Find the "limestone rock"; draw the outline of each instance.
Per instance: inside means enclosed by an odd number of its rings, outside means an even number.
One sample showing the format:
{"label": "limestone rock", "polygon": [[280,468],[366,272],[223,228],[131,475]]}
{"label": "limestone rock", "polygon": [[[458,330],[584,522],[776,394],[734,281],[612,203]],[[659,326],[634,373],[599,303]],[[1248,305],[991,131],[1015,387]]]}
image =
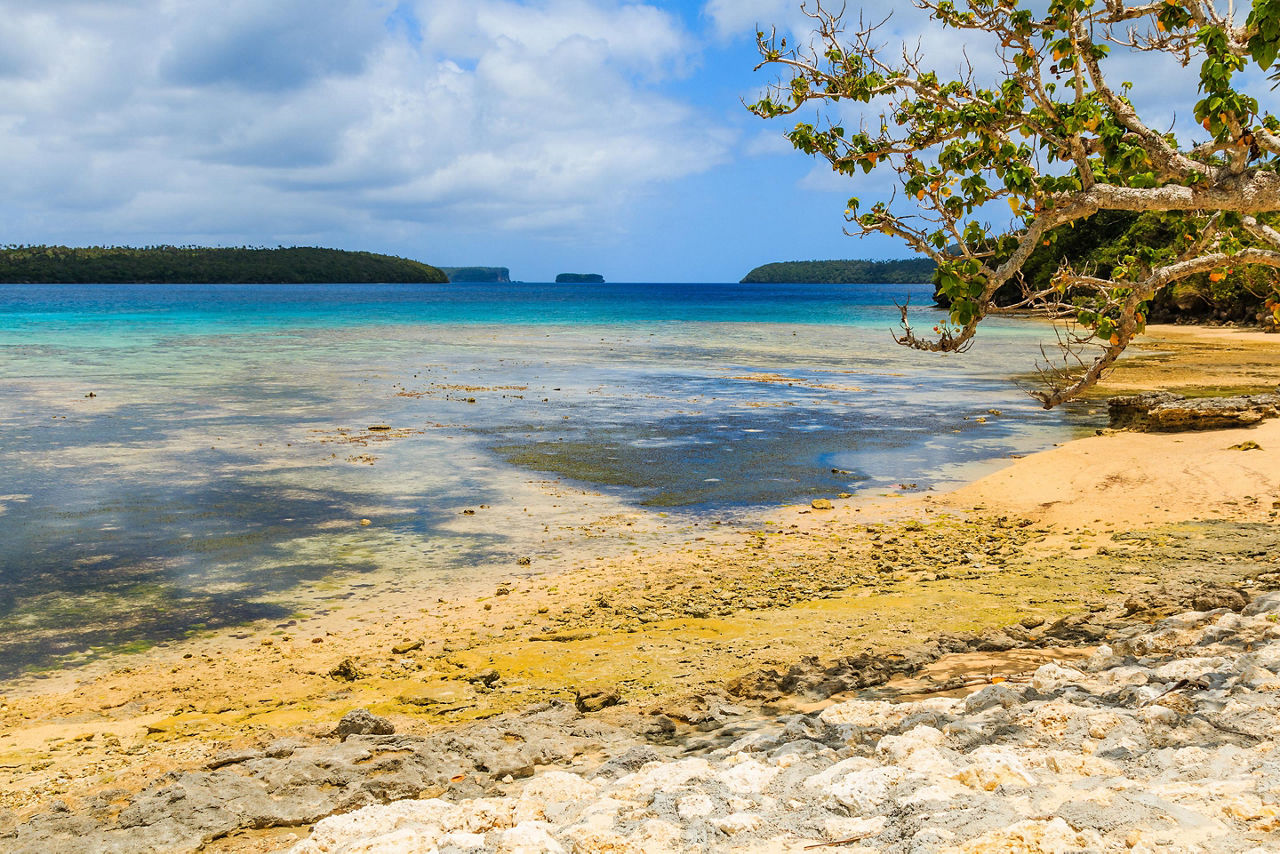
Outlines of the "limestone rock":
{"label": "limestone rock", "polygon": [[1115,429],[1123,429],[1168,432],[1215,429],[1246,426],[1280,415],[1280,392],[1276,393],[1230,397],[1189,398],[1166,392],[1111,398],[1108,402],[1110,426]]}
{"label": "limestone rock", "polygon": [[390,735],[395,733],[395,727],[391,722],[384,718],[372,714],[366,709],[356,709],[344,715],[339,722],[332,734],[345,741],[349,735]]}
{"label": "limestone rock", "polygon": [[575,692],[575,705],[578,711],[585,713],[597,712],[607,707],[618,705],[621,701],[621,696],[616,689],[608,687],[592,687],[580,689]]}

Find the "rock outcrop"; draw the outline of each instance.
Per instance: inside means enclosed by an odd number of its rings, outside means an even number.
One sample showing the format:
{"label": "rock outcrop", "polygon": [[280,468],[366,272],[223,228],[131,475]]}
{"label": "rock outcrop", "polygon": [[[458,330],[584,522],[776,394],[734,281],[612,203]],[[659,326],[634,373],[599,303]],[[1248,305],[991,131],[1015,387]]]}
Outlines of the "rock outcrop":
{"label": "rock outcrop", "polygon": [[[576,700],[423,735],[393,734],[391,723],[360,708],[344,716],[328,740],[285,739],[218,754],[201,770],[170,773],[137,794],[110,790],[74,806],[62,804],[21,824],[0,812],[0,851],[25,853],[189,851],[245,829],[317,827],[297,854],[365,850],[514,851],[786,851],[863,835],[874,851],[1109,850],[1132,839],[1135,851],[1246,850],[1280,820],[1280,766],[1270,753],[1273,731],[1280,731],[1280,593],[1252,601],[1236,587],[1205,584],[1179,597],[1164,592],[1133,596],[1125,610],[1150,619],[1190,603],[1200,611],[1151,626],[1097,611],[1048,622],[1032,619],[976,634],[939,636],[896,654],[863,654],[827,663],[809,659],[783,671],[757,670],[718,692],[689,694],[601,721],[595,716],[620,698],[610,686],[583,687]],[[1101,643],[1100,651],[1081,669],[1048,663],[1029,678],[989,674],[976,694],[903,703],[880,699],[840,703],[819,714],[775,716],[743,703],[859,691],[917,671],[942,656]],[[928,690],[959,693],[974,682],[943,667]],[[476,680],[498,679],[497,671],[480,671]]]}
{"label": "rock outcrop", "polygon": [[1230,397],[1189,398],[1169,392],[1160,392],[1114,397],[1108,401],[1110,428],[1160,432],[1215,429],[1246,426],[1280,415],[1280,387],[1276,393]]}
{"label": "rock outcrop", "polygon": [[168,774],[132,799],[109,791],[79,812],[62,805],[19,826],[0,826],[0,850],[14,854],[82,854],[89,851],[132,852],[194,852],[212,840],[242,829],[308,826],[325,817],[375,804],[449,794],[476,796],[488,792],[499,780],[530,777],[538,766],[565,764],[582,753],[631,735],[580,716],[570,704],[556,704],[521,715],[503,716],[465,728],[419,736],[386,734],[391,724],[361,709],[345,716],[334,733],[341,743],[281,740],[257,749],[219,753],[204,770]]}
{"label": "rock outcrop", "polygon": [[1257,598],[1240,615],[1224,609],[1180,614],[1152,626],[1135,626],[1077,667],[1043,664],[1030,678],[998,680],[970,695],[897,703],[862,699],[833,705],[818,715],[785,718],[779,731],[753,733],[707,755],[668,760],[639,756],[627,773],[588,777],[556,770],[538,774],[517,794],[499,798],[406,801],[325,819],[293,854],[323,854],[360,850],[599,852],[795,852],[833,845],[844,851],[892,851],[949,854],[996,851],[1258,852],[1273,850],[1280,828],[1280,762],[1275,755],[1275,733],[1280,731],[1280,593]]}

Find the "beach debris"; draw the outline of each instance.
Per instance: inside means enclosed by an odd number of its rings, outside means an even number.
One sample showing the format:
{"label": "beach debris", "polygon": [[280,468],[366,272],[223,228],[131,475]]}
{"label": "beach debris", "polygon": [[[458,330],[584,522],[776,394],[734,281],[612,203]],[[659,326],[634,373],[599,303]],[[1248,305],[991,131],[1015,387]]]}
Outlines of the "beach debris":
{"label": "beach debris", "polygon": [[834,506],[829,499],[820,499],[813,499],[810,506],[814,509],[819,510],[831,510]]}
{"label": "beach debris", "polygon": [[1262,450],[1262,447],[1255,441],[1249,440],[1232,446],[1227,449],[1232,450],[1247,451],[1252,450]]}
{"label": "beach debris", "polygon": [[403,655],[422,648],[425,643],[421,640],[407,640],[402,643],[392,647],[393,654],[398,655]]}
{"label": "beach debris", "polygon": [[531,565],[532,559],[528,556],[524,556],[517,558],[516,563],[520,566],[527,566]]}
{"label": "beach debris", "polygon": [[328,672],[328,677],[337,681],[344,681],[351,682],[362,678],[366,675],[359,667],[353,658],[348,657],[344,659],[337,665]]}
{"label": "beach debris", "polygon": [[331,735],[343,741],[350,735],[391,735],[395,733],[395,727],[389,720],[375,715],[366,709],[362,708],[349,712],[342,717]]}
{"label": "beach debris", "polygon": [[392,429],[390,425],[384,424],[375,424],[367,427],[367,430],[372,431],[389,431]]}
{"label": "beach debris", "polygon": [[360,526],[364,527],[368,527],[372,524],[371,520],[366,518],[362,518],[359,522]]}

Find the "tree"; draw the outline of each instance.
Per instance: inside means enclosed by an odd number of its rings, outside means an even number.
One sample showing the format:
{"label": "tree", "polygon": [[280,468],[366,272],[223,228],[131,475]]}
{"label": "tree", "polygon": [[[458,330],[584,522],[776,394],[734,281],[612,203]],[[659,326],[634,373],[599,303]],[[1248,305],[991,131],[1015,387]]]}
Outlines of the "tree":
{"label": "tree", "polygon": [[[1022,283],[1021,270],[1037,247],[1052,246],[1064,229],[1101,211],[1166,212],[1176,237],[1160,245],[1138,247],[1102,277],[1090,266],[1061,265],[1047,289],[1026,292],[1020,306],[1053,310],[1072,319],[1060,337],[1062,356],[1039,366],[1046,388],[1032,393],[1049,409],[1093,386],[1144,327],[1148,304],[1158,292],[1187,277],[1206,272],[1214,282],[1238,267],[1280,268],[1280,235],[1273,212],[1280,210],[1280,122],[1233,82],[1251,63],[1267,70],[1280,50],[1280,0],[1256,0],[1243,24],[1208,0],[1161,0],[1132,4],[1119,0],[1051,0],[1043,15],[1024,7],[1020,0],[913,0],[937,27],[993,43],[1000,66],[993,81],[983,81],[967,58],[954,80],[938,74],[918,47],[888,59],[874,40],[884,21],[845,30],[844,16],[817,5],[801,7],[816,25],[812,44],[798,51],[775,33],[756,33],[763,66],[779,67],[786,77],[749,108],[764,119],[796,113],[808,104],[865,103],[861,129],[848,131],[836,121],[800,122],[787,136],[798,150],[827,159],[838,173],[890,171],[900,192],[859,214],[859,199],[851,198],[845,213],[850,235],[892,234],[938,263],[940,291],[950,300],[949,320],[927,337],[913,329],[903,306],[901,344],[930,352],[963,351],[970,346],[979,323],[994,310],[993,295],[1007,283]],[[1113,50],[1150,60],[1151,55],[1171,55],[1184,66],[1198,63],[1200,81],[1193,112],[1206,137],[1195,142],[1152,127],[1128,96],[1130,83],[1113,83],[1107,75]],[[1014,220],[1003,228],[984,221],[998,201],[1008,203]],[[1280,300],[1273,293],[1266,304],[1280,320]]]}

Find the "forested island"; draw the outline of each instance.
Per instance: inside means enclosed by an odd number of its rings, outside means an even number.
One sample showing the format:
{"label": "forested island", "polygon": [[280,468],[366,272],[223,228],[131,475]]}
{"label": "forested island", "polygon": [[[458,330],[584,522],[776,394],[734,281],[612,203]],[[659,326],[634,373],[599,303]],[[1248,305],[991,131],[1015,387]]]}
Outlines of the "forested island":
{"label": "forested island", "polygon": [[259,248],[255,247],[216,248],[187,246],[115,247],[11,246],[0,249],[0,282],[72,284],[102,283],[187,284],[232,283],[286,284],[319,283],[446,283],[448,279],[439,268],[408,259],[366,252],[304,247]]}
{"label": "forested island", "polygon": [[934,263],[925,257],[882,261],[856,259],[850,260],[799,261],[769,263],[755,268],[742,279],[741,283],[810,284],[868,284],[930,283],[935,269]]}
{"label": "forested island", "polygon": [[601,274],[561,273],[556,276],[555,283],[585,284],[602,284],[606,282],[604,278]]}
{"label": "forested island", "polygon": [[472,267],[440,267],[450,282],[472,283],[510,283],[510,272],[508,267]]}

